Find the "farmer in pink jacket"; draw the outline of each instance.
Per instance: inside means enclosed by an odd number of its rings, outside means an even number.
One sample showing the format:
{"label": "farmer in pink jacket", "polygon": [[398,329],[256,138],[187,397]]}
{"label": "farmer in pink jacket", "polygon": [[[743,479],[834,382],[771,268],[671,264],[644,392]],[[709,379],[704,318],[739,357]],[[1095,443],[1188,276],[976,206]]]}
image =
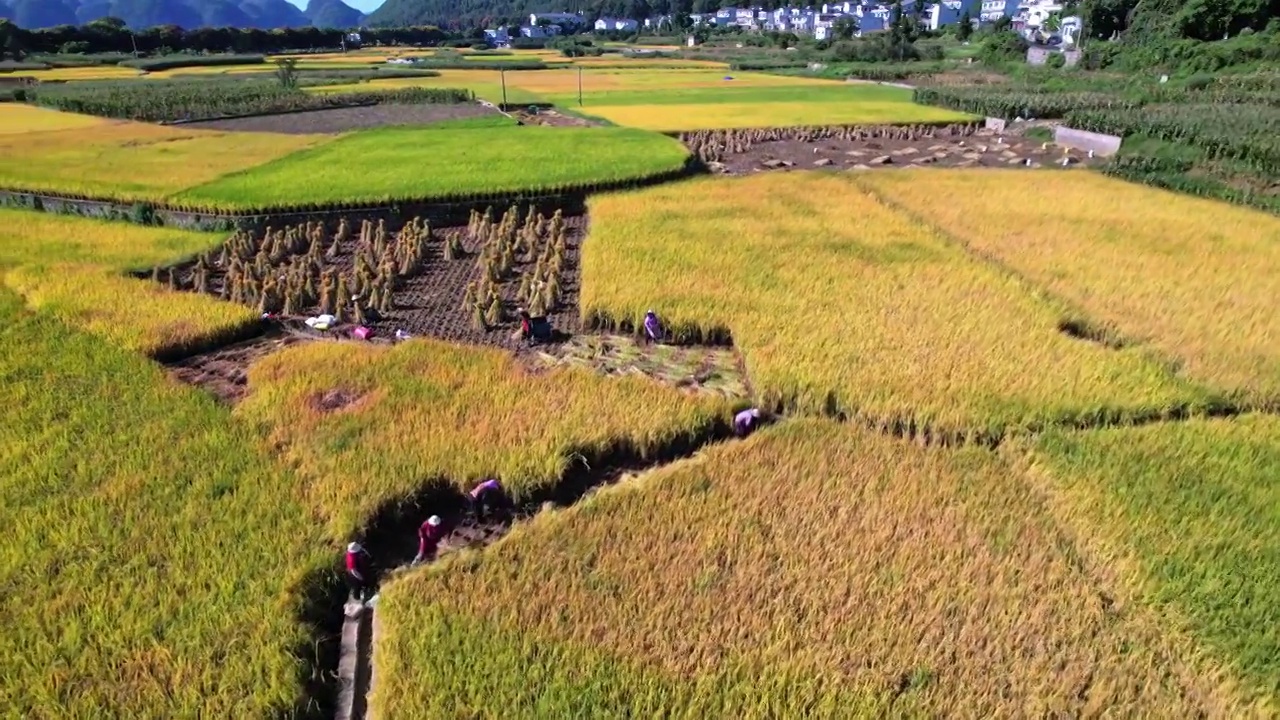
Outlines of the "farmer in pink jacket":
{"label": "farmer in pink jacket", "polygon": [[490,478],[480,483],[471,490],[469,494],[472,508],[477,522],[482,523],[489,519],[500,520],[499,515],[504,514],[508,507],[508,500],[504,491],[498,480]]}
{"label": "farmer in pink jacket", "polygon": [[760,422],[761,416],[761,411],[757,408],[751,408],[737,413],[733,422],[734,432],[738,437],[743,438],[747,436],[756,429]]}

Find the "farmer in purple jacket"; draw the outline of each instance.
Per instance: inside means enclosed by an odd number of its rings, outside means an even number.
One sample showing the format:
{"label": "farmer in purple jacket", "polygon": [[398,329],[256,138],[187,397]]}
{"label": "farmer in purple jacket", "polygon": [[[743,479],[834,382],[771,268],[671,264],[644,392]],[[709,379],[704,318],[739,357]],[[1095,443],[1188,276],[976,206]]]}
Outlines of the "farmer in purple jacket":
{"label": "farmer in purple jacket", "polygon": [[740,438],[745,437],[755,430],[761,418],[761,414],[758,408],[751,408],[740,412],[735,416],[733,425],[735,433]]}
{"label": "farmer in purple jacket", "polygon": [[651,308],[646,314],[643,323],[646,344],[651,342],[660,343],[662,339],[663,329],[660,321],[654,311]]}

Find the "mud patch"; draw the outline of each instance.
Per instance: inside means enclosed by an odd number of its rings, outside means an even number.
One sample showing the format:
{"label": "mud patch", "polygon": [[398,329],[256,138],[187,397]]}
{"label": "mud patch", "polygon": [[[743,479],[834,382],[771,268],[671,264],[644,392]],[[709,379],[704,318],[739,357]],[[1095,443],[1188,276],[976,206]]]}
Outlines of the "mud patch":
{"label": "mud patch", "polygon": [[1095,343],[1110,349],[1122,349],[1130,343],[1115,330],[1081,318],[1064,318],[1058,322],[1058,330],[1069,337]]}
{"label": "mud patch", "polygon": [[334,413],[355,405],[365,397],[365,393],[359,393],[346,389],[337,388],[313,394],[307,401],[311,408],[322,413]]}
{"label": "mud patch", "polygon": [[248,368],[259,359],[290,345],[309,340],[305,336],[274,328],[256,338],[229,345],[183,359],[168,365],[170,375],[181,382],[205,388],[225,403],[234,404],[248,394]]}

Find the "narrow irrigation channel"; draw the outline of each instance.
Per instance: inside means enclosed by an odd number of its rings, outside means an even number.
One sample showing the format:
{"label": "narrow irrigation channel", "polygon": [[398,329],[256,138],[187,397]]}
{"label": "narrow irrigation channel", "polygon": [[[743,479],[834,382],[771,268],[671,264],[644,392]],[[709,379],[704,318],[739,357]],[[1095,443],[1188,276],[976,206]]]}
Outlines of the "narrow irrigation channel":
{"label": "narrow irrigation channel", "polygon": [[713,445],[733,440],[732,424],[724,417],[702,428],[672,439],[656,452],[645,453],[632,443],[622,441],[603,453],[570,452],[571,464],[558,482],[520,498],[505,518],[477,522],[471,514],[467,498],[451,485],[435,483],[414,496],[388,503],[378,510],[358,542],[370,552],[376,566],[374,601],[364,604],[348,598],[342,607],[341,647],[337,655],[337,720],[363,720],[368,717],[367,697],[374,684],[373,650],[378,633],[377,588],[380,581],[408,568],[417,550],[417,529],[429,515],[439,515],[449,530],[431,563],[457,549],[488,546],[505,536],[515,524],[528,520],[548,506],[570,508],[594,490],[686,459]]}

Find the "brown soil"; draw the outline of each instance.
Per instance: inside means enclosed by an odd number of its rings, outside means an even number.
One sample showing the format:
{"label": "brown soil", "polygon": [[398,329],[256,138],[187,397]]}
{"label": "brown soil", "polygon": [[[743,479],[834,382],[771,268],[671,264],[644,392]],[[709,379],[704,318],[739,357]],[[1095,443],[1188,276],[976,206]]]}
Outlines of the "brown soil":
{"label": "brown soil", "polygon": [[345,389],[338,388],[317,393],[308,400],[313,409],[326,413],[336,412],[352,405],[359,401],[364,396]]}
{"label": "brown soil", "polygon": [[305,341],[305,336],[274,330],[267,335],[225,347],[176,362],[169,366],[172,376],[184,382],[203,387],[225,402],[234,403],[247,394],[247,369],[257,359],[294,343]]}
{"label": "brown soil", "polygon": [[930,167],[1008,167],[1017,168],[1062,167],[1063,157],[1067,158],[1068,166],[1086,166],[1104,162],[1104,157],[1088,158],[1087,153],[1008,132],[1002,138],[992,131],[979,130],[973,136],[908,139],[884,138],[860,139],[827,138],[819,140],[788,139],[754,143],[741,152],[726,152],[720,161],[707,163],[711,171],[726,174],[746,174],[770,170],[844,169],[849,170],[867,170]]}
{"label": "brown soil", "polygon": [[324,134],[390,126],[417,125],[496,114],[496,109],[475,103],[458,104],[384,104],[360,107],[342,108],[189,123],[188,127],[226,131],[295,134]]}
{"label": "brown soil", "polygon": [[541,109],[535,114],[530,113],[526,110],[519,110],[511,113],[514,117],[525,125],[533,125],[579,127],[597,126],[602,123],[584,118],[562,113],[552,109]]}

